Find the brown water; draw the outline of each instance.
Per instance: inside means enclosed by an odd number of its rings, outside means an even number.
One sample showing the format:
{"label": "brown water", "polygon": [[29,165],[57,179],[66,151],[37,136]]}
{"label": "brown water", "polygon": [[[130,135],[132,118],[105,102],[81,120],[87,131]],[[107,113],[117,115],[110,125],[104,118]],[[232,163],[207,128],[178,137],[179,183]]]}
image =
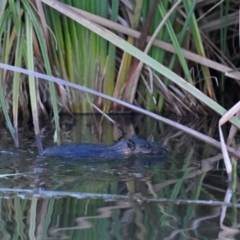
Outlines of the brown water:
{"label": "brown water", "polygon": [[[154,140],[166,144],[170,154],[163,158],[150,158],[112,161],[100,163],[84,163],[53,158],[43,158],[38,156],[32,131],[24,129],[20,131],[20,149],[14,149],[12,141],[7,131],[1,128],[0,161],[0,239],[146,239],[239,239],[239,215],[238,194],[232,196],[227,190],[227,185],[225,173],[222,169],[223,164],[217,161],[222,158],[217,155],[218,151],[176,130],[148,118],[115,116],[115,120],[122,126],[128,137],[136,133],[142,138]],[[62,143],[83,142],[111,144],[121,136],[120,131],[107,121],[89,116],[77,116],[73,125],[71,119],[62,117]],[[42,140],[45,147],[53,145],[51,127],[47,124],[43,125],[42,132],[43,136]],[[198,130],[207,131],[212,126],[216,126],[214,120],[208,121],[198,121],[188,125]]]}

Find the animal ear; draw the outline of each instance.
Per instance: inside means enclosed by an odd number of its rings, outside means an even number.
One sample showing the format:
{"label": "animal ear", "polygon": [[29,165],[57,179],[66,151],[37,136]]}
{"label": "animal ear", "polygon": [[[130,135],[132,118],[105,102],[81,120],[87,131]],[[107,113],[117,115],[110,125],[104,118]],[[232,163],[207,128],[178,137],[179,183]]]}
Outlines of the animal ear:
{"label": "animal ear", "polygon": [[136,148],[135,143],[135,142],[130,139],[129,138],[127,145],[133,152]]}

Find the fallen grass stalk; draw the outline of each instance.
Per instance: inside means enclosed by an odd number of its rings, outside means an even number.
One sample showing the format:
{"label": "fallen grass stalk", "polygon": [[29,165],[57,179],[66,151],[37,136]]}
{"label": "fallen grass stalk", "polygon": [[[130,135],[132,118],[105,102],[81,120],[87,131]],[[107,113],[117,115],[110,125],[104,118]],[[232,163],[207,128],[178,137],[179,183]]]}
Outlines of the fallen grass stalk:
{"label": "fallen grass stalk", "polygon": [[219,206],[223,206],[240,208],[240,203],[234,203],[221,201],[207,200],[189,200],[181,199],[175,200],[177,199],[157,198],[150,198],[142,197],[138,195],[129,195],[123,196],[125,195],[110,194],[86,193],[82,193],[63,191],[51,191],[36,189],[24,189],[4,188],[0,188],[0,192],[1,194],[0,199],[8,197],[12,195],[16,196],[16,194],[20,194],[23,198],[23,194],[26,199],[32,199],[33,197],[37,199],[48,198],[70,197],[80,199],[84,199],[88,198],[93,199],[105,199],[114,201],[123,199],[131,201],[151,203],[164,203],[177,204],[175,205],[182,204],[186,205],[193,204],[198,205]]}
{"label": "fallen grass stalk", "polygon": [[5,178],[18,176],[22,176],[34,174],[34,172],[29,172],[25,173],[21,173],[7,174],[0,174],[0,178]]}
{"label": "fallen grass stalk", "polygon": [[[57,78],[43,74],[25,69],[9,65],[1,63],[0,64],[0,68],[9,70],[35,76],[35,77],[43,79],[63,85],[89,93],[106,99],[122,105],[135,111],[144,114],[162,122],[169,125],[173,127],[181,130],[215,147],[219,149],[221,149],[221,143],[218,141],[212,138],[185,126],[174,121],[161,116],[133,105],[126,102],[107,95],[85,87],[72,83],[69,82],[59,78]],[[228,146],[226,146],[227,150],[233,155],[237,157],[240,157],[240,152]]]}
{"label": "fallen grass stalk", "polygon": [[219,126],[219,132],[221,144],[221,147],[224,161],[229,180],[231,181],[232,179],[232,164],[227,151],[227,146],[226,146],[222,130],[221,129],[222,125],[228,121],[233,116],[239,111],[240,111],[240,101],[236,104],[220,118],[218,128]]}

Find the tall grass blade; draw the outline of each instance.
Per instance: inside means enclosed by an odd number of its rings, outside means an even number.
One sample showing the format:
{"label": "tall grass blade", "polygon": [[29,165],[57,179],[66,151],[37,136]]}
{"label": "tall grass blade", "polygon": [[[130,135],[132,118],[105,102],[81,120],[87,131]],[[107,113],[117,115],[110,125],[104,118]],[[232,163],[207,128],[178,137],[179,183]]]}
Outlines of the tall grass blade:
{"label": "tall grass blade", "polygon": [[[193,43],[195,43],[196,51],[197,49],[198,54],[204,57],[206,57],[206,56],[200,32],[197,21],[196,20],[194,12],[193,14],[192,12],[190,24],[191,31],[193,38]],[[209,95],[211,98],[215,99],[215,95],[213,89],[210,72],[207,66],[202,66],[202,70],[206,85],[207,90]],[[187,12],[189,12],[191,8],[192,2],[191,0],[183,0],[184,5],[186,13]]]}
{"label": "tall grass blade", "polygon": [[[116,84],[115,87],[113,96],[116,98],[120,98],[120,95],[122,91],[123,87],[128,75],[130,68],[132,60],[132,55],[127,52],[124,52],[124,53],[119,71]],[[138,26],[141,14],[142,4],[143,6],[143,2],[144,1],[140,0],[138,1],[137,1],[134,7],[133,18],[132,16],[131,23],[131,27],[132,29],[136,29]],[[132,45],[134,45],[135,41],[134,37],[128,36],[128,43]],[[115,111],[116,109],[116,104],[113,105],[114,109]]]}
{"label": "tall grass blade", "polygon": [[[103,88],[103,92],[108,95],[112,95],[114,91],[114,87],[115,85],[114,81],[115,77],[116,59],[116,47],[114,44],[110,43],[109,43],[107,60],[106,67],[106,75],[104,81]],[[114,23],[115,22],[117,21],[119,5],[119,0],[113,0],[111,1],[112,5],[112,12],[111,19]],[[112,103],[108,101],[106,102],[105,100],[105,105],[104,110],[105,112],[109,112],[111,104]]]}
{"label": "tall grass blade", "polygon": [[[5,99],[4,87],[6,87],[6,81],[4,77],[4,72],[1,68],[0,73],[0,102],[2,109],[6,122],[6,124],[8,128],[13,139],[14,139],[14,130],[8,111],[7,105]],[[0,26],[0,39],[1,37],[0,45],[0,49],[4,49],[6,50],[3,45],[9,39],[9,35],[6,35],[6,33],[3,37],[4,31],[10,33],[10,27],[9,23],[10,13],[11,13],[10,8],[6,8],[1,19]],[[4,62],[6,58],[7,54],[4,50],[1,57],[3,59],[0,61]],[[8,30],[7,28],[8,26]]]}
{"label": "tall grass blade", "polygon": [[[20,78],[20,74],[16,72],[14,72],[13,81],[13,119],[14,127],[15,143],[17,147],[19,146],[18,133],[18,112],[19,104],[18,104],[20,99],[19,96],[21,95],[19,94],[20,88],[20,84],[21,80]],[[17,38],[17,42],[15,58],[15,64],[13,65],[21,67],[22,66],[23,48],[24,47],[27,45],[23,44],[23,39],[20,34],[19,34]]]}
{"label": "tall grass blade", "polygon": [[[35,32],[37,36],[38,42],[40,46],[41,51],[47,74],[51,76],[52,72],[50,62],[48,56],[47,47],[45,41],[45,39],[38,20],[37,20],[35,15],[32,10],[32,9],[27,0],[22,0],[23,5],[24,3],[25,10],[28,14],[32,22]],[[56,92],[54,83],[50,82],[49,81],[49,85],[51,100],[53,111],[54,116],[55,130],[56,142],[60,143],[60,129],[58,113],[57,100]]]}
{"label": "tall grass blade", "polygon": [[[33,76],[28,76],[29,82],[29,90],[30,94],[31,106],[33,120],[35,133],[37,145],[39,153],[40,154],[42,154],[42,147],[40,134],[39,123],[38,112],[37,101],[36,84]],[[26,64],[28,69],[34,71],[34,63],[33,44],[33,27],[30,18],[26,11],[25,15],[26,23],[26,33],[27,53],[27,62]]]}
{"label": "tall grass blade", "polygon": [[[177,38],[170,22],[167,20],[166,24],[166,28],[173,44],[178,57],[182,67],[184,71],[184,73],[186,77],[191,84],[193,84],[193,80],[190,74],[188,73],[190,72],[188,68],[187,64],[183,55],[181,51],[181,49]],[[158,8],[160,13],[163,19],[166,14],[166,12],[164,8],[162,3],[160,1]]]}

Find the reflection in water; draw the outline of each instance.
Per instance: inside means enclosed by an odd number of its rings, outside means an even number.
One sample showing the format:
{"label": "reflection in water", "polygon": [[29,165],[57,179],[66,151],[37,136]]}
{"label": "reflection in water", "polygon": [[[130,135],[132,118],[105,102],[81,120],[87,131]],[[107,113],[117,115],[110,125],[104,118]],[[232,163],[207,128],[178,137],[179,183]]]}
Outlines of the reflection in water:
{"label": "reflection in water", "polygon": [[[12,146],[3,141],[5,145],[0,145],[0,212],[0,239],[166,239],[216,239],[221,236],[234,238],[239,237],[238,225],[239,205],[222,205],[227,187],[226,177],[223,170],[219,168],[217,164],[222,157],[216,150],[195,140],[179,131],[172,129],[152,120],[139,117],[128,118],[124,126],[122,117],[116,116],[124,131],[129,134],[127,138],[136,132],[140,137],[151,139],[167,145],[169,154],[164,157],[135,158],[97,163],[91,162],[76,162],[54,158],[38,158],[33,139],[26,135],[21,136],[23,148],[15,151]],[[71,123],[66,125],[63,120],[64,131],[62,135],[62,141],[66,143],[81,142],[111,144],[121,136],[119,130],[100,118],[85,117],[81,116]],[[214,120],[206,123],[199,121],[189,124],[193,128],[204,129],[215,124]],[[51,130],[44,132],[43,141],[45,146],[53,145],[52,141]],[[238,202],[236,196],[228,195],[233,202]]]}
{"label": "reflection in water", "polygon": [[[89,198],[79,199],[72,197],[38,197],[26,198],[27,194],[20,194],[17,196],[2,195],[1,201],[1,239],[14,239],[14,236],[23,239],[104,239],[108,238],[139,239],[184,239],[193,238],[200,239],[205,236],[208,239],[216,239],[219,234],[236,236],[239,232],[236,228],[232,227],[222,226],[222,231],[219,225],[219,219],[221,208],[221,203],[217,206],[211,206],[211,203],[203,205],[192,204],[154,203],[138,200],[136,195],[134,199],[128,198],[112,200],[114,199]],[[228,221],[233,213],[228,213],[225,217]],[[229,208],[233,210],[236,208]]]}

